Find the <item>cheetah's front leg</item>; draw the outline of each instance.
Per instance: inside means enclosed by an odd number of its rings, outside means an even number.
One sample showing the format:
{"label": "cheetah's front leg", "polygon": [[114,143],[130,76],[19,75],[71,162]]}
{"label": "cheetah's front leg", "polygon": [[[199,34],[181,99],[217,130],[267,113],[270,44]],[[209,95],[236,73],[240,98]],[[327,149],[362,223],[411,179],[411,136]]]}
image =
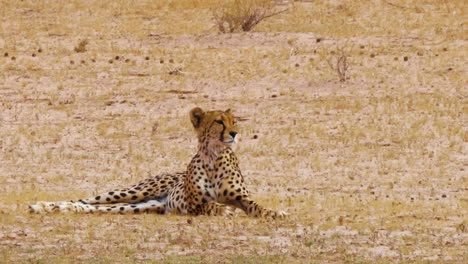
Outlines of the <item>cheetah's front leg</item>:
{"label": "cheetah's front leg", "polygon": [[215,190],[218,202],[235,206],[245,211],[247,215],[255,217],[264,217],[279,218],[284,217],[288,214],[282,211],[277,212],[269,209],[264,208],[250,198],[249,193],[245,185],[243,176],[239,168],[237,158],[230,149],[227,151],[222,153],[218,158],[216,162],[216,174],[215,179],[219,179],[219,182],[215,185],[217,190]]}
{"label": "cheetah's front leg", "polygon": [[282,218],[287,216],[287,213],[283,211],[276,211],[268,209],[265,208],[261,206],[256,202],[247,197],[244,198],[240,200],[234,201],[230,203],[239,208],[245,211],[246,214],[250,216],[257,217],[270,217],[274,219],[278,218]]}

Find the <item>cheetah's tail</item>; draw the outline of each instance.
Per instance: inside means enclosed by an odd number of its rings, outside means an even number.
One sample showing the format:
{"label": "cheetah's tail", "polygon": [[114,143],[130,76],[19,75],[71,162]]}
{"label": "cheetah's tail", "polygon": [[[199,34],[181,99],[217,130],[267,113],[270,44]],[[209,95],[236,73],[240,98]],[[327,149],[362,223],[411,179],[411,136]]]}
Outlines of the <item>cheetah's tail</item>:
{"label": "cheetah's tail", "polygon": [[96,212],[103,213],[134,213],[153,212],[161,214],[165,214],[166,204],[166,200],[149,200],[143,202],[132,204],[126,204],[110,206],[101,206],[85,204],[80,202],[39,202],[28,207],[30,213],[37,213],[42,214],[55,212],[66,213],[92,213]]}

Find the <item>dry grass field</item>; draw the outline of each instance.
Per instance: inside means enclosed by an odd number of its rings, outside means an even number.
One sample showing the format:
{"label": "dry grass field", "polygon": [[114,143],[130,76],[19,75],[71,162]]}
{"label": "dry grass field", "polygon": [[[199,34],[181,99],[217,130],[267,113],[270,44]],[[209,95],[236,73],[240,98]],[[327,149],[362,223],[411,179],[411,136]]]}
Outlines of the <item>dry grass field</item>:
{"label": "dry grass field", "polygon": [[[221,3],[213,0],[98,1],[0,0],[0,263],[419,263],[466,263],[468,256],[468,141],[467,33],[468,8],[464,1],[404,0],[361,1],[343,0],[294,2],[286,12],[263,21],[252,32],[219,35],[210,11]],[[37,215],[27,213],[27,205],[39,201],[75,200],[127,185],[154,174],[184,170],[196,150],[196,140],[187,113],[194,106],[210,109],[233,109],[241,118],[241,139],[236,151],[253,197],[267,207],[288,211],[290,218],[275,221],[250,218],[240,213],[233,218],[144,214],[136,215]],[[328,65],[342,53],[347,56],[349,65],[346,81],[340,83],[338,73]]]}

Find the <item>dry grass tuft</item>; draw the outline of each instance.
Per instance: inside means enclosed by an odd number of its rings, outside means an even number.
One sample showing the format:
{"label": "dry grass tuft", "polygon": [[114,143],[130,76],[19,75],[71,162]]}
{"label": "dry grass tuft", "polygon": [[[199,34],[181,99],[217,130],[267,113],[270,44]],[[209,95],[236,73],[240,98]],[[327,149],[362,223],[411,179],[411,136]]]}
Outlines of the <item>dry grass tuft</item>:
{"label": "dry grass tuft", "polygon": [[74,51],[78,53],[81,53],[86,52],[86,47],[89,43],[89,42],[86,38],[85,40],[81,40],[77,45],[77,46],[74,47]]}
{"label": "dry grass tuft", "polygon": [[348,58],[349,56],[349,52],[345,50],[345,47],[340,47],[335,50],[337,51],[332,51],[330,56],[327,61],[328,64],[331,69],[336,72],[339,78],[340,82],[342,82],[346,81],[349,64]]}
{"label": "dry grass tuft", "polygon": [[278,8],[275,0],[231,0],[221,4],[220,7],[215,7],[213,10],[213,16],[220,33],[231,33],[239,31],[247,32],[250,31],[262,21],[266,19],[286,12],[289,8],[279,9]]}

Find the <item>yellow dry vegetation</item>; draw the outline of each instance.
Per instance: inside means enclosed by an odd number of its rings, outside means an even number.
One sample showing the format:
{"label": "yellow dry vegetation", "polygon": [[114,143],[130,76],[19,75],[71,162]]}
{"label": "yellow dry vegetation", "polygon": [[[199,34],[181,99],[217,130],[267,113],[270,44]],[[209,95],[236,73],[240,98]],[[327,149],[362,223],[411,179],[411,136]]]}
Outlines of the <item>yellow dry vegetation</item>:
{"label": "yellow dry vegetation", "polygon": [[[4,1],[0,5],[0,263],[132,263],[137,262],[164,263],[461,263],[467,259],[468,223],[468,137],[466,5],[463,1],[414,0],[344,1],[276,1],[286,12],[265,20],[248,33],[219,34],[212,15],[221,1],[202,0],[102,1]],[[188,118],[188,111],[195,106],[210,109],[233,109],[241,118],[241,140],[237,150],[244,175],[254,197],[264,206],[287,211],[291,217],[278,221],[248,218],[241,214],[233,218],[149,215],[32,215],[27,213],[27,205],[34,202],[78,199],[134,183],[157,173],[183,171],[196,149],[196,140]],[[327,62],[340,55],[338,51],[345,51],[349,65],[344,83]]]}

